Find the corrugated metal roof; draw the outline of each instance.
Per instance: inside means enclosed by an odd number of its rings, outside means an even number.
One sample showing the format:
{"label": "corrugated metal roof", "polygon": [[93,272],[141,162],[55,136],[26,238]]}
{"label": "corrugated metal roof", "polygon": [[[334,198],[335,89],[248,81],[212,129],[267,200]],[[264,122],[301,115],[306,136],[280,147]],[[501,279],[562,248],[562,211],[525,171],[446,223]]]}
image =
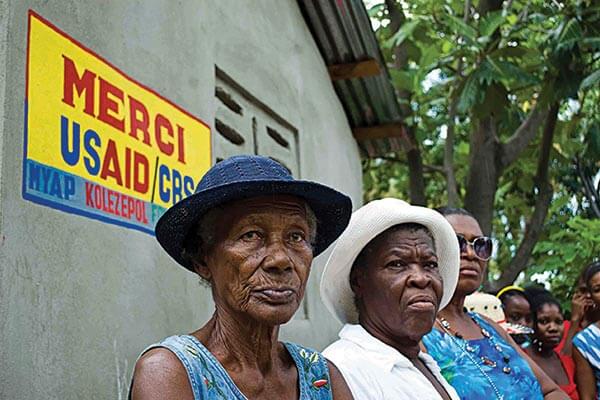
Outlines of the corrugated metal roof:
{"label": "corrugated metal roof", "polygon": [[[378,60],[382,72],[375,76],[333,81],[334,87],[343,105],[352,128],[361,128],[402,122],[402,118],[393,86],[364,5],[361,0],[297,0],[327,66],[352,63],[372,59]],[[402,139],[395,137],[358,141],[363,154],[369,157],[373,157],[402,149]]]}

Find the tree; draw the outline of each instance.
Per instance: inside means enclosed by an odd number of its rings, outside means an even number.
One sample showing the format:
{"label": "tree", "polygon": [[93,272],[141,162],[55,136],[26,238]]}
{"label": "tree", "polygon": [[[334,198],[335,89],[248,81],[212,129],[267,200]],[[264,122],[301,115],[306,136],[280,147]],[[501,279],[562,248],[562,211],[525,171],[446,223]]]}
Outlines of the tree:
{"label": "tree", "polygon": [[[600,77],[600,6],[592,1],[567,2],[535,0],[500,0],[458,1],[415,0],[408,3],[387,0],[370,8],[371,17],[381,24],[376,30],[398,95],[409,136],[413,142],[412,154],[392,154],[364,162],[365,200],[390,195],[410,198],[413,203],[434,206],[443,204],[462,205],[476,216],[485,234],[493,234],[501,243],[496,263],[491,266],[493,280],[486,282],[487,290],[493,290],[512,282],[529,265],[543,262],[541,252],[533,252],[539,239],[549,240],[550,224],[556,229],[565,228],[566,221],[546,218],[554,202],[566,198],[573,203],[564,203],[570,214],[600,210],[598,182],[594,185],[599,159],[600,137],[597,129],[599,114],[591,112],[597,105]],[[558,173],[566,171],[572,177],[570,181]]]}

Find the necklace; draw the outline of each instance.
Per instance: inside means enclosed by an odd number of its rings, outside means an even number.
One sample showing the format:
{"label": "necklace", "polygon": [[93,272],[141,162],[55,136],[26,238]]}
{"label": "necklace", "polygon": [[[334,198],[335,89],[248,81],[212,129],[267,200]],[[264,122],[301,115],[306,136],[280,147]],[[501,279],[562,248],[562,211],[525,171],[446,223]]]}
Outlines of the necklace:
{"label": "necklace", "polygon": [[536,338],[536,339],[533,340],[532,344],[536,345],[538,353],[542,354],[543,348],[543,343]]}
{"label": "necklace", "polygon": [[551,348],[544,348],[544,347],[543,343],[536,338],[532,341],[532,345],[530,348],[533,353],[540,357],[548,359],[549,358],[559,358],[557,353]]}
{"label": "necklace", "polygon": [[[438,323],[451,339],[465,354],[487,380],[495,393],[498,400],[503,400],[504,396],[500,392],[490,376],[486,373],[482,367],[484,365],[494,368],[498,365],[496,362],[485,356],[480,356],[481,363],[476,360],[476,349],[472,346],[469,343],[459,332],[455,331],[453,332],[450,324],[445,318],[441,317],[437,319]],[[510,360],[510,356],[504,352],[501,346],[497,343],[492,335],[485,328],[484,329],[472,315],[469,315],[473,321],[480,329],[483,336],[489,341],[491,345],[502,357],[505,364],[502,370],[505,374],[511,374],[511,369],[509,365]]]}

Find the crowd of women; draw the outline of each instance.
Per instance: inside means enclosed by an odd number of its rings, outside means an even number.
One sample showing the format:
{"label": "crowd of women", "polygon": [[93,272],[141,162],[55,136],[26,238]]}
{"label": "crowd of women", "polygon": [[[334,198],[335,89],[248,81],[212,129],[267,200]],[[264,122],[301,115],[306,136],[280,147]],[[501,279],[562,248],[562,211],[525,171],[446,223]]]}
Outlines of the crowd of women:
{"label": "crowd of women", "polygon": [[[171,336],[143,351],[135,367],[129,398],[136,399],[499,399],[600,399],[600,330],[597,324],[600,299],[600,264],[593,264],[583,272],[574,297],[570,322],[565,322],[560,304],[548,292],[535,288],[509,287],[499,293],[509,325],[500,325],[490,317],[466,309],[464,301],[480,287],[493,249],[493,241],[484,236],[476,219],[464,209],[444,208],[433,210],[389,198],[370,202],[353,213],[350,198],[322,184],[294,179],[285,167],[268,158],[257,156],[236,156],[214,165],[201,180],[194,194],[167,210],[156,226],[156,238],[170,256],[209,285],[215,302],[214,316],[192,334]],[[343,325],[338,339],[321,353],[301,345],[278,341],[279,327],[291,319],[303,298],[313,258],[326,250],[335,241],[321,279],[321,297],[326,307]],[[528,326],[534,330],[530,340],[514,340],[508,327]]]}
{"label": "crowd of women", "polygon": [[518,327],[524,326],[530,328],[532,334],[519,342],[525,353],[545,371],[571,399],[596,399],[600,389],[600,306],[600,262],[594,262],[583,269],[574,287],[574,292],[571,302],[571,313],[570,320],[566,320],[561,304],[549,291],[535,286],[523,288],[516,286],[509,286],[498,292],[497,296],[501,301],[506,321]]}

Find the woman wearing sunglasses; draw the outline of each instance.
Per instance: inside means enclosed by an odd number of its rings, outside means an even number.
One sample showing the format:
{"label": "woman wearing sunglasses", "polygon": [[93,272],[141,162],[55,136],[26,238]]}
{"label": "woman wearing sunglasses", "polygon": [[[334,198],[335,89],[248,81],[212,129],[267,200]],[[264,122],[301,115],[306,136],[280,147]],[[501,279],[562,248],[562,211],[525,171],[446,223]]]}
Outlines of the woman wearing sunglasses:
{"label": "woman wearing sunglasses", "polygon": [[437,210],[445,217],[455,230],[461,254],[461,258],[458,283],[450,304],[439,312],[433,330],[423,338],[422,342],[427,351],[437,362],[445,379],[455,388],[461,399],[508,400],[515,399],[569,399],[566,395],[521,349],[502,328],[492,321],[476,313],[466,312],[464,308],[465,297],[476,291],[481,285],[488,261],[491,257],[493,249],[492,239],[484,236],[476,219],[467,210],[445,207]]}

